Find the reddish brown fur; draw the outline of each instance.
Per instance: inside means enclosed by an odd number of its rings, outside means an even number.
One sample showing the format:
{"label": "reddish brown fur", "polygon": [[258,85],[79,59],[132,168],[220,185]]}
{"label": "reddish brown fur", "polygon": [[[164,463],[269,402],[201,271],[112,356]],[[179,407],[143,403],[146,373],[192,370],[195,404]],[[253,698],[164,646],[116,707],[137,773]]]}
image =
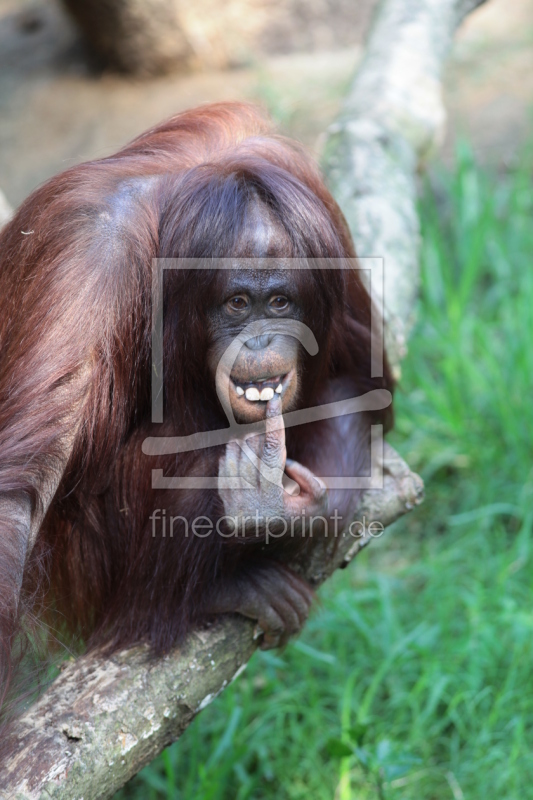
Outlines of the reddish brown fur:
{"label": "reddish brown fur", "polygon": [[[262,117],[251,107],[225,103],[186,112],[144,134],[114,156],[77,166],[50,180],[24,203],[0,237],[0,295],[4,307],[0,322],[0,494],[28,494],[35,507],[39,501],[39,488],[64,432],[73,426],[72,408],[81,423],[71,460],[27,565],[23,592],[27,606],[37,586],[48,602],[90,646],[105,642],[115,647],[140,640],[149,641],[158,652],[165,651],[202,619],[211,588],[221,573],[229,576],[259,557],[257,550],[215,537],[200,541],[194,537],[152,538],[149,514],[157,507],[188,517],[224,514],[215,491],[156,492],[151,489],[151,469],[163,466],[166,475],[218,474],[218,448],[158,459],[142,455],[141,444],[146,435],[180,435],[226,425],[206,368],[207,346],[204,309],[219,293],[216,274],[168,273],[165,279],[165,424],[153,427],[150,418],[151,261],[156,256],[227,256],[247,253],[240,239],[251,189],[269,204],[289,234],[293,250],[286,256],[341,257],[354,255],[344,219],[311,161],[297,145],[272,135]],[[306,406],[318,403],[324,380],[346,375],[358,393],[390,384],[390,378],[370,380],[369,341],[370,301],[356,273],[308,273],[301,290],[321,346],[319,368],[307,371]],[[15,601],[20,542],[6,520],[0,519],[0,572],[2,669],[8,672],[9,652],[21,611]],[[304,463],[316,464],[323,434],[317,424],[315,434],[297,427],[288,432],[288,455]],[[367,428],[351,446],[368,453]],[[87,378],[75,384],[68,381],[89,363]]]}

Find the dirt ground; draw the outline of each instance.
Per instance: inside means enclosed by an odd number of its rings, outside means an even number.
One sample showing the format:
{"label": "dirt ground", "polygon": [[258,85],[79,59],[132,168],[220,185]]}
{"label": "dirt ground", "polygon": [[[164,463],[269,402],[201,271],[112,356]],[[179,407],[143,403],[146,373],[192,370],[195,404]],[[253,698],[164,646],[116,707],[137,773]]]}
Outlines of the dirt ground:
{"label": "dirt ground", "polygon": [[[268,47],[247,65],[224,71],[208,70],[188,75],[175,75],[139,82],[92,70],[75,30],[52,0],[0,0],[0,185],[12,204],[17,205],[30,191],[49,176],[73,164],[110,153],[144,129],[175,112],[203,102],[225,99],[251,99],[265,104],[283,129],[319,151],[321,134],[334,117],[361,55],[362,43],[375,1],[369,0],[334,5],[336,16],[318,37],[285,37],[282,49],[294,52],[273,52],[277,47]],[[445,78],[445,102],[449,112],[449,126],[443,154],[449,158],[457,133],[468,133],[482,159],[504,164],[517,156],[524,141],[528,140],[533,93],[533,0],[492,0],[474,13],[459,33]],[[358,11],[357,19],[352,18],[354,6]]]}

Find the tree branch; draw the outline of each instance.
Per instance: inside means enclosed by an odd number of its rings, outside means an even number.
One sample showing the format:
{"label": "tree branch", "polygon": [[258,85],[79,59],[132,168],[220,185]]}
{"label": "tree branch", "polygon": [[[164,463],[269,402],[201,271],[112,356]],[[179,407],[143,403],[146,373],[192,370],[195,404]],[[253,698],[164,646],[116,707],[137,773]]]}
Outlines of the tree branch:
{"label": "tree branch", "polygon": [[12,215],[12,209],[5,196],[3,192],[0,189],[0,229],[11,219]]}
{"label": "tree branch", "polygon": [[[13,754],[0,773],[0,785],[15,798],[108,798],[184,731],[199,711],[208,705],[244,668],[256,648],[253,623],[237,615],[228,615],[211,626],[190,636],[185,646],[158,660],[150,659],[147,649],[142,646],[107,657],[94,652],[69,663],[41,699],[18,719],[5,744]],[[385,445],[384,489],[366,493],[359,507],[356,518],[382,522],[384,528],[422,500],[423,484],[393,449]],[[335,569],[346,565],[372,538],[367,534],[359,540],[347,534],[337,539],[317,541],[306,560],[294,566],[315,586],[319,586]]]}
{"label": "tree branch", "polygon": [[406,342],[412,323],[419,282],[419,259],[420,231],[417,210],[417,173],[442,142],[446,115],[442,100],[442,72],[455,30],[466,15],[485,0],[388,0],[382,4],[365,50],[365,54],[338,118],[328,130],[324,152],[324,167],[332,190],[347,219],[359,256],[378,256],[384,260],[384,306],[387,353],[398,378],[400,361],[406,355]]}
{"label": "tree branch", "polygon": [[[7,796],[25,800],[40,798],[108,798],[185,730],[195,716],[241,672],[256,648],[252,623],[236,615],[222,618],[210,627],[193,634],[182,648],[159,660],[149,659],[146,648],[139,647],[107,657],[94,652],[66,665],[62,673],[37,703],[18,719],[8,735],[13,756],[0,773],[0,785]],[[325,152],[325,165],[334,193],[344,211],[360,254],[382,256],[385,260],[385,313],[393,362],[397,366],[403,354],[415,303],[418,279],[419,226],[416,211],[416,172],[440,139],[444,118],[440,88],[442,67],[455,30],[463,16],[479,4],[476,0],[387,0],[382,5],[362,63],[338,120],[329,130]],[[421,501],[422,482],[387,444],[384,451],[384,488],[363,494],[356,516],[388,525]],[[316,541],[304,560],[293,566],[318,587],[335,569],[346,565],[369,540],[368,534],[359,541],[347,534],[336,541]]]}

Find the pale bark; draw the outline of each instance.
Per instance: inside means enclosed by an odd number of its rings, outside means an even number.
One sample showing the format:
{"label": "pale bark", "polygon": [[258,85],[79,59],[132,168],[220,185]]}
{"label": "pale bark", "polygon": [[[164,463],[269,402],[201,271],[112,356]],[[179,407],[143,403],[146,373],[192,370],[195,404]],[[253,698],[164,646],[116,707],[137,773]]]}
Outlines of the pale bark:
{"label": "pale bark", "polygon": [[0,189],[0,229],[11,219],[12,215],[12,209],[3,192]]}
{"label": "pale bark", "polygon": [[412,323],[419,282],[420,229],[416,206],[417,198],[417,173],[442,141],[446,116],[443,104],[441,76],[455,30],[465,15],[481,4],[484,0],[389,0],[383,2],[366,47],[364,56],[338,118],[327,133],[324,155],[324,166],[332,190],[347,219],[360,257],[374,256],[384,259],[384,304],[387,350],[398,377],[400,360],[405,356],[407,339]]}

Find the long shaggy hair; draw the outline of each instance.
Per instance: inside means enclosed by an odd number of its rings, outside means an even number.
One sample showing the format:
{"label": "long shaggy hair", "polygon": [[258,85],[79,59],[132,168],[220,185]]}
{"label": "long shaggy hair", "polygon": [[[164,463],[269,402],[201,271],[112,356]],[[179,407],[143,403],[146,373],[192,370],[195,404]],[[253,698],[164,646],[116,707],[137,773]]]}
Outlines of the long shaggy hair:
{"label": "long shaggy hair", "polygon": [[[200,514],[214,519],[224,512],[216,490],[159,493],[151,488],[151,470],[158,467],[173,475],[217,475],[219,448],[161,458],[143,456],[140,445],[147,435],[182,435],[227,425],[205,362],[209,345],[206,311],[224,292],[218,272],[173,271],[165,275],[165,424],[151,424],[151,299],[152,259],[159,257],[210,258],[247,255],[247,224],[252,204],[262,203],[288,236],[284,257],[345,258],[355,256],[345,221],[313,162],[297,144],[275,135],[257,109],[241,104],[219,104],[185,112],[146,132],[113,156],[77,166],[52,179],[30,196],[0,236],[0,353],[0,496],[20,499],[38,510],[46,483],[67,442],[74,442],[67,468],[30,556],[25,554],[25,536],[8,517],[0,515],[0,662],[4,677],[9,673],[9,654],[22,612],[35,602],[64,622],[90,646],[105,643],[112,648],[145,639],[159,652],[169,649],[203,618],[211,588],[221,574],[229,576],[260,557],[256,546],[240,546],[219,536],[201,540],[176,527],[174,538],[153,537],[149,515],[159,507],[189,520]],[[313,405],[325,380],[347,375],[358,393],[392,385],[388,369],[382,379],[370,378],[370,299],[356,272],[309,270],[298,275],[298,293],[321,346],[317,367],[306,372],[306,405]],[[309,450],[321,443],[305,427],[287,432],[290,457],[304,461]],[[368,452],[368,425],[353,446]]]}

